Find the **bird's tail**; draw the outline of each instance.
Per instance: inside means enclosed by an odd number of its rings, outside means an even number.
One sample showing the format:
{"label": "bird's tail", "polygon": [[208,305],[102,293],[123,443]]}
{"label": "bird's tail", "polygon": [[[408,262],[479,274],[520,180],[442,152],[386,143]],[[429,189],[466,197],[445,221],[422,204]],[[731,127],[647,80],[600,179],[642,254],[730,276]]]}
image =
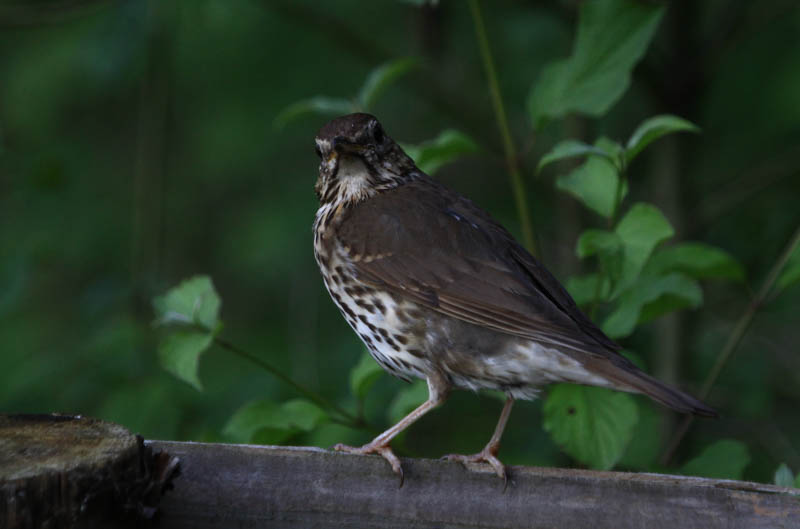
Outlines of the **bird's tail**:
{"label": "bird's tail", "polygon": [[716,418],[719,416],[716,411],[691,395],[671,387],[657,379],[643,372],[636,373],[636,379],[628,384],[636,391],[646,395],[665,406],[681,413],[687,413],[703,417]]}
{"label": "bird's tail", "polygon": [[616,389],[621,389],[636,393],[644,394],[663,405],[681,413],[686,413],[704,417],[715,418],[720,415],[713,409],[694,397],[688,394],[676,389],[645,373],[621,356],[617,358],[605,358],[596,364],[592,370],[608,379]]}

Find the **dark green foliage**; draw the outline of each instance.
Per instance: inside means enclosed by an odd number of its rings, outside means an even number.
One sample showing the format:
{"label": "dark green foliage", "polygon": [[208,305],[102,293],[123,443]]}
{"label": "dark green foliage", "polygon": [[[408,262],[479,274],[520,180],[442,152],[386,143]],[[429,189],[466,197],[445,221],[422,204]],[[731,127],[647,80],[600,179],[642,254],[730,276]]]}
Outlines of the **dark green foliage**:
{"label": "dark green foliage", "polygon": [[[317,162],[311,146],[315,131],[331,116],[360,109],[374,112],[424,169],[473,199],[520,236],[520,227],[470,13],[460,2],[320,2],[191,0],[75,4],[62,11],[22,7],[0,11],[0,340],[0,407],[10,411],[63,411],[116,420],[150,438],[317,444],[361,443],[426,399],[425,383],[403,384],[380,372],[327,298],[312,257],[310,226],[316,206],[313,190]],[[575,4],[482,3],[483,14],[543,262],[565,283],[585,312],[639,358],[644,369],[697,395],[726,341],[798,226],[800,50],[793,45],[800,8],[792,2],[669,5],[628,0],[600,0]],[[719,421],[696,421],[668,467],[658,462],[674,426],[662,409],[636,396],[570,386],[557,386],[539,402],[516,404],[500,455],[508,463],[592,466],[735,477],[800,486],[800,447],[797,308],[800,303],[800,249],[794,249],[707,398],[724,415]],[[489,437],[500,409],[497,400],[458,394],[397,441],[399,453],[433,456],[479,448]],[[275,370],[258,370],[253,360],[212,345],[223,337]],[[308,391],[306,395],[275,376],[277,371]],[[224,332],[217,291],[224,300]]]}

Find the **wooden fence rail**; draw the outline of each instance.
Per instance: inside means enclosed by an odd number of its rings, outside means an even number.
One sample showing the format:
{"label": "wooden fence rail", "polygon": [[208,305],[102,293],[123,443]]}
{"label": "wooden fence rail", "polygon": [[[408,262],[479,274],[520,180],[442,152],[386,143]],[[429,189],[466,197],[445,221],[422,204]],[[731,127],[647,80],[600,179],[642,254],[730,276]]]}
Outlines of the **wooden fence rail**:
{"label": "wooden fence rail", "polygon": [[147,444],[181,459],[182,474],[161,502],[160,528],[312,528],[317,527],[380,528],[615,528],[682,529],[745,528],[800,528],[800,490],[745,482],[662,475],[527,467],[510,467],[508,488],[504,493],[501,480],[489,470],[468,470],[454,462],[404,458],[405,482],[403,488],[384,460],[377,457],[335,453],[315,448],[253,446],[152,441]]}

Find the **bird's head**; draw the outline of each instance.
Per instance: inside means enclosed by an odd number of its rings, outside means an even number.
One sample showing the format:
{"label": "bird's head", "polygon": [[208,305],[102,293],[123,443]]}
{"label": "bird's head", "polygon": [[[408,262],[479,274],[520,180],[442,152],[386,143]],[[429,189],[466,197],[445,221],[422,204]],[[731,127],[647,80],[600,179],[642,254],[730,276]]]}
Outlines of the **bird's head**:
{"label": "bird's head", "polygon": [[316,154],[320,157],[319,177],[314,187],[321,204],[343,201],[348,202],[357,202],[381,191],[393,188],[420,175],[414,163],[392,139],[386,135],[381,125],[374,116],[363,113],[356,113],[334,119],[321,128],[315,139]]}

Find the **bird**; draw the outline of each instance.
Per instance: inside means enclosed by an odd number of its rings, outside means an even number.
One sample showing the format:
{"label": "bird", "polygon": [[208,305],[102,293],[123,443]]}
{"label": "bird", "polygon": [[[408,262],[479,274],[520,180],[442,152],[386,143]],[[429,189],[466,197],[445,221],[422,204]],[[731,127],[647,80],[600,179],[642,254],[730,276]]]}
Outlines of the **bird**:
{"label": "bird", "polygon": [[496,427],[484,449],[473,455],[447,455],[448,460],[488,464],[507,484],[506,468],[497,457],[501,439],[515,399],[534,400],[548,384],[566,382],[643,394],[674,411],[708,417],[718,416],[716,411],[697,399],[646,374],[620,353],[621,347],[609,338],[582,312],[560,282],[500,224],[471,201],[423,173],[370,113],[354,113],[331,120],[315,136],[315,151],[320,160],[315,189],[320,204],[313,224],[314,254],[326,288],[336,306],[382,369],[407,382],[419,377],[427,382],[429,399],[364,446],[335,445],[334,450],[383,456],[403,483],[403,467],[389,445],[392,439],[422,416],[445,402],[452,389],[499,390],[507,396]]}

